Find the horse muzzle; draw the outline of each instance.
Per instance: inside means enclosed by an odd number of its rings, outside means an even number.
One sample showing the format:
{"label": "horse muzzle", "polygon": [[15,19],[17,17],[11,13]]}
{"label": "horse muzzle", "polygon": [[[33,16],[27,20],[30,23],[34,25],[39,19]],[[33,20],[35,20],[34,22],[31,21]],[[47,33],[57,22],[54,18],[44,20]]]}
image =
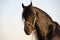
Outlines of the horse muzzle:
{"label": "horse muzzle", "polygon": [[25,24],[24,30],[27,35],[30,35],[32,33],[33,29],[34,29],[32,25],[27,22]]}

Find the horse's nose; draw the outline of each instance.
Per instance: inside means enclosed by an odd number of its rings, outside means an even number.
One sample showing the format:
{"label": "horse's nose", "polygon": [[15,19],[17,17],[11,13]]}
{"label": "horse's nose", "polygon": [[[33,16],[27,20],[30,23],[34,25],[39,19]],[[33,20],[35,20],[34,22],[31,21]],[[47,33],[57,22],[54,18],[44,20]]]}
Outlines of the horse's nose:
{"label": "horse's nose", "polygon": [[30,32],[26,29],[24,27],[24,33],[25,31],[26,35],[30,35]]}
{"label": "horse's nose", "polygon": [[33,31],[31,26],[27,25],[24,27],[25,34],[26,33],[28,35],[30,35],[32,32]]}

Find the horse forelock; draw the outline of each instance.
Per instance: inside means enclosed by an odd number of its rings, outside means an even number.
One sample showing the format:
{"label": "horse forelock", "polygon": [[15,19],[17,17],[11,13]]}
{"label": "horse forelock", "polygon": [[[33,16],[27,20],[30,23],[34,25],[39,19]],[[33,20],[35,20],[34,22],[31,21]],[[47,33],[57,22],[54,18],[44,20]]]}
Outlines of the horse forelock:
{"label": "horse forelock", "polygon": [[32,7],[27,6],[29,7],[25,7],[23,10],[22,17],[22,19],[26,19],[30,16],[34,16],[35,18],[36,12],[35,10],[32,5]]}

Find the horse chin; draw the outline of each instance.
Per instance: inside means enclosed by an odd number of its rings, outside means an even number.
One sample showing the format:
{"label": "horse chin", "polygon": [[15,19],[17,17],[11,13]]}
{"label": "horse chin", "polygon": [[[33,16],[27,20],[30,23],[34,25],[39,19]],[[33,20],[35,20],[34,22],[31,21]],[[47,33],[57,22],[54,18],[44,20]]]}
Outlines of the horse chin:
{"label": "horse chin", "polygon": [[32,33],[25,31],[26,36],[27,35],[30,35]]}
{"label": "horse chin", "polygon": [[26,35],[30,35],[32,33],[26,33]]}

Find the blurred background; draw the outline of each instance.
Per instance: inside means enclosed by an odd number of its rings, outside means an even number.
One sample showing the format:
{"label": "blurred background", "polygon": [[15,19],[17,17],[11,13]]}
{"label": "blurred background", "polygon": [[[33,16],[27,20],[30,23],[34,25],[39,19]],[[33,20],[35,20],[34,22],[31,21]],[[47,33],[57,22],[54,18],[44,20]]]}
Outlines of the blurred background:
{"label": "blurred background", "polygon": [[30,4],[30,2],[32,1],[32,2],[33,6],[37,7],[43,10],[50,15],[52,19],[60,24],[60,0],[32,0],[30,1],[31,0],[0,0],[0,40],[31,40],[31,35],[27,36],[29,35],[26,35],[23,28],[24,28],[24,25],[22,24],[24,24],[22,20],[22,12],[23,8],[22,7],[22,3],[26,6]]}

